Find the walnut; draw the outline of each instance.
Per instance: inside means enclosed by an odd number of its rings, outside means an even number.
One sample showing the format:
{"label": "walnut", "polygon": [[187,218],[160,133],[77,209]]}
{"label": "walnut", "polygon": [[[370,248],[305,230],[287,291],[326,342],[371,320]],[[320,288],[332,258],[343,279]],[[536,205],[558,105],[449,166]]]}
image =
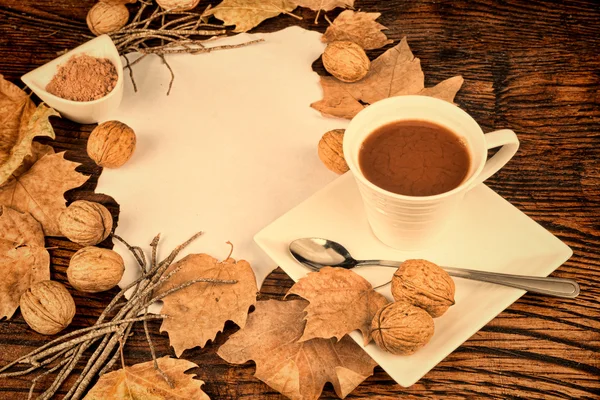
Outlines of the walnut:
{"label": "walnut", "polygon": [[134,131],[127,125],[118,121],[107,121],[97,126],[92,132],[88,140],[87,147],[87,154],[100,166],[108,168],[117,168],[125,164],[131,158],[136,146],[136,137]]}
{"label": "walnut", "polygon": [[348,41],[337,41],[329,44],[324,51],[322,58],[325,69],[335,77],[344,82],[355,82],[361,79],[368,73],[370,66],[370,61],[362,48],[358,44]]}
{"label": "walnut", "polygon": [[92,246],[88,246],[81,249],[74,254],[71,259],[67,271],[67,277],[69,282],[76,290],[86,292],[94,293],[108,290],[116,286],[121,279],[124,272],[124,262],[121,256],[114,251],[108,249],[104,249]]}
{"label": "walnut", "polygon": [[162,9],[169,10],[186,11],[195,8],[198,4],[200,0],[157,0],[157,2]]}
{"label": "walnut", "polygon": [[335,129],[325,133],[320,140],[318,146],[318,154],[320,159],[328,169],[338,174],[342,174],[348,171],[349,169],[344,157],[343,150],[343,140],[345,129]]}
{"label": "walnut", "polygon": [[72,297],[64,285],[58,282],[48,280],[35,283],[25,292],[20,296],[20,308],[24,319],[29,327],[39,333],[46,335],[52,335],[61,331],[70,324],[75,314],[76,307]]}
{"label": "walnut", "polygon": [[424,310],[405,302],[396,302],[387,304],[377,311],[373,319],[371,327],[373,339],[380,348],[390,353],[397,355],[409,355],[426,345],[434,334],[434,322],[432,317]]}
{"label": "walnut", "polygon": [[393,296],[396,301],[405,301],[424,309],[434,318],[443,315],[449,307],[455,304],[454,298],[455,290],[454,282],[448,273],[434,263],[424,260],[408,260],[402,263],[394,275],[392,281],[392,292]]}
{"label": "walnut", "polygon": [[89,11],[86,20],[89,30],[97,36],[114,32],[125,26],[129,18],[129,12],[125,5],[116,1],[110,2],[106,2],[100,1],[93,6]]}
{"label": "walnut", "polygon": [[70,240],[81,245],[88,246],[98,244],[108,237],[112,230],[112,217],[107,208],[98,203],[82,200],[74,202],[65,210],[59,215],[58,222],[59,228],[62,234]]}

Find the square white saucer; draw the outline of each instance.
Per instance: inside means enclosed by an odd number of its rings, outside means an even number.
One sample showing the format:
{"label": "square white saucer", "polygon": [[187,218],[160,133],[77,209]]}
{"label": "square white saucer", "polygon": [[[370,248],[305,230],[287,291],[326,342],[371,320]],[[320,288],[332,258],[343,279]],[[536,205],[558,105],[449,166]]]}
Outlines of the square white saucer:
{"label": "square white saucer", "polygon": [[[305,237],[321,237],[337,241],[346,246],[355,258],[402,260],[409,258],[423,258],[442,265],[489,271],[538,276],[547,276],[571,257],[573,250],[486,186],[481,184],[467,194],[446,234],[435,248],[417,252],[404,252],[395,250],[379,242],[370,230],[356,184],[352,175],[348,172],[259,232],[254,238],[257,244],[296,282],[310,271],[294,260],[287,249],[292,240]],[[426,346],[411,356],[396,356],[382,351],[373,342],[364,348],[368,354],[400,385],[408,387],[415,383],[447,356],[506,308],[523,295],[526,291],[491,284],[456,278],[456,304],[443,316],[435,320],[435,334]],[[373,268],[359,272],[375,285],[392,276],[394,268]],[[362,347],[362,336],[356,331],[350,334]],[[391,299],[389,285],[378,290]]]}

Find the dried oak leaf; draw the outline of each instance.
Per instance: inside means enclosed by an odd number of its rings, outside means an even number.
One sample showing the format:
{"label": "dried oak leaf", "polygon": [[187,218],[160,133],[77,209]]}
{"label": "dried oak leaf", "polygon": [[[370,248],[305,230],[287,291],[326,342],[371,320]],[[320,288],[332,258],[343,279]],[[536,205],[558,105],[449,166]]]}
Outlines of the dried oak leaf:
{"label": "dried oak leaf", "polygon": [[66,208],[65,204],[64,193],[68,190],[81,186],[89,178],[74,170],[79,164],[64,159],[64,152],[61,153],[44,155],[26,172],[18,176],[12,176],[4,185],[0,186],[0,205],[6,205],[22,212],[29,212],[42,226],[45,236],[61,236],[57,221],[60,213]]}
{"label": "dried oak leaf", "polygon": [[288,14],[296,8],[296,4],[290,0],[223,0],[220,4],[204,13],[205,16],[212,15],[221,20],[224,21],[225,25],[235,25],[234,32],[245,32],[255,27],[265,20],[276,16],[282,13]]}
{"label": "dried oak leaf", "polygon": [[228,362],[238,364],[253,360],[256,364],[255,376],[271,387],[289,398],[296,400],[313,400],[319,398],[325,383],[331,382],[337,395],[343,398],[351,392],[363,381],[372,374],[376,363],[347,335],[339,341],[332,339],[314,339],[306,341],[299,341],[305,329],[304,310],[308,303],[303,300],[281,301],[269,300],[257,302],[255,311],[249,315],[247,326],[229,337],[228,341],[218,349],[218,355]]}
{"label": "dried oak leaf", "polygon": [[44,247],[44,238],[41,226],[29,213],[22,213],[5,206],[0,206],[0,274],[2,278],[0,282],[0,319],[6,318],[10,319],[18,307],[21,294],[25,292],[31,285],[37,282],[50,279],[50,257],[48,252]]}
{"label": "dried oak leaf", "polygon": [[43,136],[55,138],[55,133],[48,119],[51,116],[60,116],[57,112],[43,104],[36,108],[34,104],[26,93],[15,85],[5,80],[0,73],[0,185],[7,181],[12,173],[19,167],[26,156],[31,153],[32,141],[34,137]]}
{"label": "dried oak leaf", "polygon": [[170,343],[178,357],[186,350],[197,346],[204,347],[208,340],[214,340],[218,332],[222,331],[226,322],[230,320],[243,328],[246,323],[249,308],[256,303],[257,288],[255,275],[249,263],[243,260],[237,262],[231,258],[221,262],[206,254],[191,254],[166,269],[165,274],[177,268],[182,268],[160,287],[157,295],[188,281],[201,278],[208,278],[238,281],[234,284],[197,283],[167,296],[163,300],[164,304],[161,313],[170,316],[162,322],[160,330],[168,332]]}
{"label": "dried oak leaf", "polygon": [[141,363],[102,375],[94,386],[85,396],[83,400],[113,400],[136,399],[156,399],[171,400],[180,399],[209,400],[208,396],[202,390],[203,381],[194,379],[195,374],[184,374],[188,369],[199,367],[195,363],[181,359],[176,359],[165,356],[157,360],[158,366],[171,380],[173,387],[168,384],[154,367],[153,361]]}
{"label": "dried oak leaf", "polygon": [[345,8],[354,6],[354,0],[294,0],[296,5],[301,7],[308,8],[315,11],[323,10],[324,11],[328,11],[338,7]]}
{"label": "dried oak leaf", "polygon": [[342,268],[325,267],[318,272],[312,272],[292,286],[288,293],[298,295],[309,301],[306,318],[307,324],[304,332],[300,340],[303,341],[315,338],[334,338],[340,339],[349,332],[358,329],[362,332],[365,345],[371,341],[371,322],[378,309],[388,303],[387,299],[382,295],[374,290],[368,281],[352,271]]}
{"label": "dried oak leaf", "polygon": [[310,105],[325,115],[351,119],[366,106],[363,104],[371,104],[382,99],[395,96],[421,94],[439,98],[449,101],[453,101],[455,94],[461,88],[456,84],[462,81],[462,77],[455,77],[445,81],[433,88],[424,89],[424,75],[421,68],[420,60],[413,55],[405,37],[399,44],[388,50],[372,62],[369,72],[362,80],[352,83],[342,82],[332,77],[321,77],[321,84],[323,91],[323,99]]}
{"label": "dried oak leaf", "polygon": [[321,39],[323,42],[328,43],[338,41],[350,41],[356,43],[364,49],[368,50],[380,48],[392,42],[381,30],[387,29],[385,26],[375,21],[381,14],[379,13],[356,12],[352,10],[345,10],[339,15],[327,29]]}

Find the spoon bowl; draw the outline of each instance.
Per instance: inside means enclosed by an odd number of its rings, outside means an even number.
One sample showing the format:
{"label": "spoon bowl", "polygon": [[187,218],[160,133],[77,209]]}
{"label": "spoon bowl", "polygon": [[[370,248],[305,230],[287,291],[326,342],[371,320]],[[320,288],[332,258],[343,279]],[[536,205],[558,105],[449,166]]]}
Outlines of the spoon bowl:
{"label": "spoon bowl", "polygon": [[305,239],[299,239],[290,243],[289,250],[296,260],[304,264],[315,264],[315,268],[318,269],[323,266],[329,266],[354,267],[356,262],[345,247],[336,242],[320,238],[309,238]]}

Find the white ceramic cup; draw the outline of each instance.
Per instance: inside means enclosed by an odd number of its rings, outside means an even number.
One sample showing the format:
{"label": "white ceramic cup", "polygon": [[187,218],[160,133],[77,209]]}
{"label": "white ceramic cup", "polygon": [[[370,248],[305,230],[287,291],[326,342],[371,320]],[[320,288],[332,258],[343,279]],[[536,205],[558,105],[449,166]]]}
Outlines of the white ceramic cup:
{"label": "white ceramic cup", "polygon": [[[365,207],[368,220],[375,236],[385,244],[400,250],[420,250],[432,245],[440,238],[458,205],[468,191],[488,178],[504,166],[518,150],[519,140],[513,131],[505,129],[484,134],[477,122],[464,111],[448,102],[430,97],[422,96],[396,96],[379,101],[367,107],[352,119],[344,134],[343,150],[346,161],[357,182]],[[460,136],[467,145],[471,158],[471,165],[467,177],[462,184],[450,191],[437,195],[420,197],[401,195],[384,190],[367,180],[359,168],[359,151],[366,137],[378,128],[389,123],[404,120],[421,120],[431,122],[446,127]],[[487,155],[488,149],[501,147],[495,155],[488,160]]]}

